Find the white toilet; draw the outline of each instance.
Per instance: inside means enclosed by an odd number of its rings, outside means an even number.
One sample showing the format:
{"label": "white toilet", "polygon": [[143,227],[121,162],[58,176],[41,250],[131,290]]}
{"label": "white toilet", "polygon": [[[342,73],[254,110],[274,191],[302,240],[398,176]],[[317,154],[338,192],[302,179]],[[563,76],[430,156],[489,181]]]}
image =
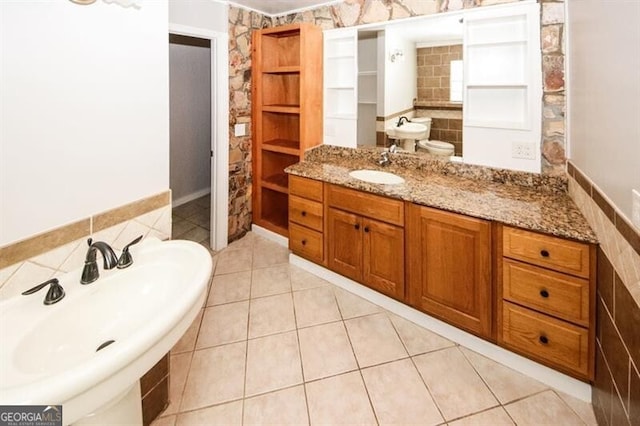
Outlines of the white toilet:
{"label": "white toilet", "polygon": [[[427,139],[424,139],[417,142],[417,148],[421,150],[425,150],[433,155],[450,157],[454,155],[455,151],[455,148],[453,144],[444,141],[430,140],[427,136]],[[416,123],[424,124],[427,128],[426,135],[430,134],[432,118],[428,117],[415,117],[410,120]]]}

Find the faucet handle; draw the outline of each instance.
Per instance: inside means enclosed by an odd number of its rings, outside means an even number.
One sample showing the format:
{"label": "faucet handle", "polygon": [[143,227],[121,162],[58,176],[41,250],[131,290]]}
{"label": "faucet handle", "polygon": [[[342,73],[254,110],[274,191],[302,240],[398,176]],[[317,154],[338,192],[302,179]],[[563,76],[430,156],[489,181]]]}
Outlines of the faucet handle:
{"label": "faucet handle", "polygon": [[65,297],[65,293],[57,278],[53,278],[42,283],[22,293],[22,295],[29,295],[37,292],[48,285],[51,285],[45,297],[44,302],[45,305],[50,305],[55,303],[59,301]]}
{"label": "faucet handle", "polygon": [[141,235],[135,239],[125,246],[118,261],[117,266],[118,269],[123,269],[129,267],[133,263],[133,259],[129,251],[130,246],[136,244],[142,240],[143,235]]}

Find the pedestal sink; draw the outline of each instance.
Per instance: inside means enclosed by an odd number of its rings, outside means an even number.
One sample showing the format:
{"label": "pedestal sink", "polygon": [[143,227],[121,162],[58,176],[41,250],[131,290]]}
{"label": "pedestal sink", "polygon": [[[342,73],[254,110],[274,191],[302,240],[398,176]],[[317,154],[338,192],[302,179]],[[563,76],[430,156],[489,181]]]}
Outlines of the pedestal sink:
{"label": "pedestal sink", "polygon": [[[203,305],[212,269],[211,255],[202,245],[188,241],[162,241],[150,237],[131,250],[134,262],[128,269],[101,271],[101,278],[89,285],[80,285],[80,269],[58,277],[67,297],[49,307],[43,304],[44,292],[26,296],[18,296],[0,303],[0,334],[2,341],[0,352],[0,405],[63,405],[63,424],[79,423],[106,424],[111,422],[105,412],[105,407],[112,411],[126,395],[131,395],[129,405],[139,397],[138,382],[141,376],[165,355],[186,331]],[[134,408],[140,409],[139,398]]]}
{"label": "pedestal sink", "polygon": [[424,124],[408,122],[403,124],[400,126],[392,126],[387,128],[386,132],[389,137],[395,139],[405,139],[420,140],[428,138],[427,132],[427,128]]}
{"label": "pedestal sink", "polygon": [[401,177],[392,173],[376,170],[361,169],[363,170],[356,170],[349,173],[350,177],[371,183],[380,184],[387,184],[391,185],[400,184],[405,182],[404,178]]}

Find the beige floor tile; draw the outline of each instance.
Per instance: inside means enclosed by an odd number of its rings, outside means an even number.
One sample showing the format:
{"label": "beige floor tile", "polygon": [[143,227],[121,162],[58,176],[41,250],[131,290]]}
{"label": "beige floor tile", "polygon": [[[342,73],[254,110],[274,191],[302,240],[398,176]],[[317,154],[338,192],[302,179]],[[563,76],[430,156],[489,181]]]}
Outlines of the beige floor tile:
{"label": "beige floor tile", "polygon": [[184,219],[187,218],[201,210],[201,207],[196,204],[192,202],[188,202],[172,209],[172,214],[176,216],[180,217]]}
{"label": "beige floor tile", "polygon": [[555,393],[577,414],[587,426],[597,426],[597,421],[594,414],[593,407],[591,403],[585,402],[562,392],[556,390]]}
{"label": "beige floor tile", "polygon": [[176,422],[176,415],[172,415],[170,416],[165,416],[157,418],[156,420],[151,423],[151,426],[175,426]]}
{"label": "beige floor tile", "polygon": [[485,411],[481,412],[449,423],[449,426],[479,426],[483,425],[500,426],[507,426],[514,425],[513,421],[502,407],[496,407]]}
{"label": "beige floor tile", "polygon": [[196,227],[184,233],[180,238],[181,239],[197,242],[200,242],[210,237],[210,231],[199,226]]}
{"label": "beige floor tile", "polygon": [[498,363],[464,347],[460,347],[461,351],[484,380],[501,404],[505,404],[542,391],[548,388],[547,386],[531,378]]}
{"label": "beige floor tile", "polygon": [[240,301],[249,299],[250,295],[251,281],[252,271],[244,271],[235,273],[214,276],[212,282],[212,286],[207,303],[208,306]]}
{"label": "beige floor tile", "polygon": [[192,352],[175,355],[171,355],[170,361],[169,400],[169,405],[162,415],[168,415],[178,413],[182,399],[185,386],[189,372],[192,356]]}
{"label": "beige floor tile", "polygon": [[413,358],[417,368],[446,420],[452,420],[496,406],[498,402],[476,372],[457,347],[453,347],[417,356]]}
{"label": "beige floor tile", "polygon": [[290,293],[250,300],[249,329],[249,338],[253,338],[286,331],[296,330],[292,296]]}
{"label": "beige floor tile", "polygon": [[244,385],[244,374],[246,350],[246,342],[241,342],[222,346],[219,346],[194,352],[193,358],[187,381],[181,406],[181,411],[187,411],[242,398]]}
{"label": "beige floor tile", "polygon": [[171,354],[176,354],[184,352],[192,351],[194,350],[203,315],[204,310],[200,310],[200,311],[189,328],[181,338],[171,350]]}
{"label": "beige floor tile", "polygon": [[572,409],[558,396],[553,391],[549,390],[505,406],[505,409],[517,425],[561,425],[566,426],[577,425],[585,425],[582,421]]}
{"label": "beige floor tile", "polygon": [[211,426],[218,425],[223,426],[242,425],[242,414],[243,404],[241,400],[198,410],[180,414],[177,419],[176,426]]}
{"label": "beige floor tile", "polygon": [[326,286],[330,286],[329,282],[317,276],[307,272],[303,270],[298,267],[290,265],[290,273],[292,288],[294,291],[314,288]]}
{"label": "beige floor tile", "polygon": [[390,319],[409,353],[412,356],[448,347],[455,346],[455,343],[435,333],[394,314],[389,314]]}
{"label": "beige floor tile", "polygon": [[227,274],[237,272],[252,270],[252,249],[248,248],[244,248],[242,249],[232,250],[224,249],[218,256],[218,262],[216,266],[215,275]]}
{"label": "beige floor tile", "polygon": [[377,314],[346,320],[345,325],[359,365],[362,368],[407,357],[408,355],[389,319],[384,313]]}
{"label": "beige floor tile", "polygon": [[344,290],[338,287],[333,287],[342,317],[346,319],[367,315],[383,311],[383,309],[376,305],[367,301],[362,298]]}
{"label": "beige floor tile", "polygon": [[207,209],[203,209],[188,217],[186,220],[195,224],[199,226],[204,229],[209,230],[210,228],[210,211]]}
{"label": "beige floor tile", "polygon": [[253,267],[254,269],[277,265],[278,264],[288,264],[288,260],[289,252],[288,248],[270,241],[261,241],[263,240],[254,242],[253,255]]}
{"label": "beige floor tile", "polygon": [[244,248],[253,248],[254,242],[254,236],[253,232],[247,232],[243,237],[230,243],[226,249],[227,250],[234,250]]}
{"label": "beige floor tile", "polygon": [[255,339],[248,341],[246,373],[246,385],[245,396],[251,396],[280,389],[302,383],[302,376],[300,354],[298,344],[297,333],[294,331]]}
{"label": "beige floor tile", "polygon": [[376,420],[366,390],[359,372],[357,371],[305,384],[310,418],[312,424],[336,425],[340,424],[365,425],[376,425]]}
{"label": "beige floor tile", "polygon": [[253,271],[251,283],[251,298],[255,298],[262,297],[284,293],[291,291],[291,287],[289,273],[289,264],[284,264],[282,265],[275,266],[259,269],[254,269]]}
{"label": "beige floor tile", "polygon": [[193,200],[196,204],[202,207],[209,208],[211,205],[211,194],[207,194],[197,199]]}
{"label": "beige floor tile", "polygon": [[321,324],[341,320],[341,316],[336,301],[335,296],[331,288],[327,286],[294,292],[293,297],[295,310],[296,320],[298,328]]}
{"label": "beige floor tile", "polygon": [[249,301],[243,301],[205,308],[201,329],[197,341],[196,348],[198,349],[246,340],[247,338],[247,331],[249,307]]}
{"label": "beige floor tile", "polygon": [[309,423],[308,418],[306,400],[304,388],[302,385],[247,399],[245,400],[243,425],[304,425]]}
{"label": "beige floor tile", "polygon": [[300,349],[305,381],[309,381],[334,375],[354,370],[358,368],[344,325],[341,321],[302,329],[298,331],[300,343]]}
{"label": "beige floor tile", "polygon": [[399,361],[368,368],[362,370],[362,374],[379,424],[393,424],[404,425],[408,424],[435,425],[442,423],[443,419],[413,363],[409,358]]}

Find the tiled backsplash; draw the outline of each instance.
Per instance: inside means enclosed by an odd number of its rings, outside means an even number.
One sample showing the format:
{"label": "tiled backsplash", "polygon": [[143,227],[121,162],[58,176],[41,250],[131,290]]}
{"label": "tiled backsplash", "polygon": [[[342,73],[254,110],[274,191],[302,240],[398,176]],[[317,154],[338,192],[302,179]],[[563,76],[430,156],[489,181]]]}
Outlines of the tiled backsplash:
{"label": "tiled backsplash", "polygon": [[417,48],[417,54],[418,74],[417,81],[418,101],[450,101],[450,65],[451,61],[462,59],[462,44],[457,45]]}
{"label": "tiled backsplash", "polygon": [[163,240],[171,238],[171,215],[170,192],[167,191],[96,215],[4,247],[0,248],[0,300],[14,296],[27,289],[51,278],[81,267],[84,263],[87,247],[86,239],[90,236],[96,241],[105,241],[115,249],[120,250],[128,243],[140,235],[145,237],[154,236]]}
{"label": "tiled backsplash", "polygon": [[637,329],[640,322],[640,235],[602,194],[598,188],[578,169],[569,162],[569,193],[601,241],[598,254],[596,356],[596,375],[592,400],[596,416],[600,425],[640,425],[640,334]]}

